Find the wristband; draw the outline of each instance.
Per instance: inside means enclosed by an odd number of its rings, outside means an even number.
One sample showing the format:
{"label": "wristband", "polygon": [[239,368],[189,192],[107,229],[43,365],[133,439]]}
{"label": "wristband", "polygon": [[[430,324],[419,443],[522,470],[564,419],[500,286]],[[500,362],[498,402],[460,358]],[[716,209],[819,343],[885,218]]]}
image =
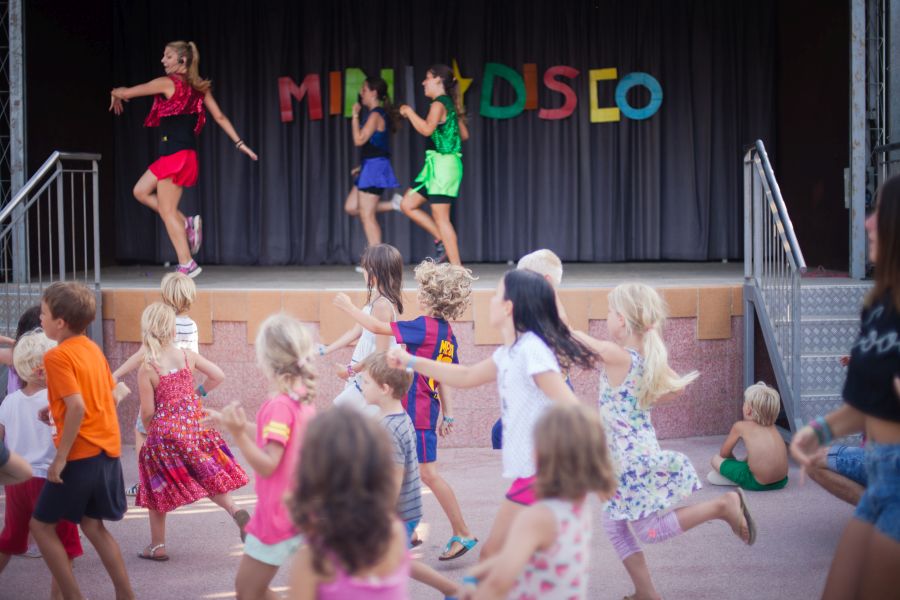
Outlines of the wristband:
{"label": "wristband", "polygon": [[349,378],[353,378],[356,374],[356,373],[352,367],[352,364],[348,364],[346,369]]}
{"label": "wristband", "polygon": [[443,422],[449,425],[454,423],[455,419],[451,416],[446,416],[445,414],[442,418]]}
{"label": "wristband", "polygon": [[416,361],[416,357],[414,356],[410,356],[410,360],[408,362],[406,366],[406,371],[410,373],[414,373],[414,366]]}
{"label": "wristband", "polygon": [[814,433],[815,433],[820,446],[827,446],[833,439],[833,434],[824,416],[820,416],[809,422],[808,426],[813,429]]}
{"label": "wristband", "polygon": [[201,383],[196,390],[198,394],[202,397],[206,398],[208,394],[203,385]]}
{"label": "wristband", "polygon": [[465,585],[470,585],[477,586],[478,580],[477,578],[471,575],[467,575],[462,578],[462,584]]}
{"label": "wristband", "polygon": [[240,139],[235,143],[235,147],[237,148],[240,148],[244,143],[242,139]]}

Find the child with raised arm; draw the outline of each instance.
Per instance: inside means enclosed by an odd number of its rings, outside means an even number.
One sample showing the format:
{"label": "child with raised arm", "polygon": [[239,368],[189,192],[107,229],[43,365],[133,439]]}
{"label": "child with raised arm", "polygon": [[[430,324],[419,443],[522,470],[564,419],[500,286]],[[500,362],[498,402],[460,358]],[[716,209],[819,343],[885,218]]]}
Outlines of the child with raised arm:
{"label": "child with raised arm", "polygon": [[[194,280],[179,272],[172,272],[162,278],[160,287],[162,301],[173,308],[176,314],[176,331],[173,343],[175,347],[199,353],[199,333],[198,326],[188,314],[196,299],[197,291]],[[118,368],[113,372],[113,376],[116,381],[120,381],[126,375],[139,367],[144,360],[145,350],[142,346]],[[146,438],[147,432],[143,424],[139,409],[136,419],[134,431],[136,456],[140,456],[140,451]],[[126,490],[126,495],[133,496],[137,495],[138,484],[136,483]],[[205,396],[207,391],[201,384],[198,389],[198,394]]]}
{"label": "child with raised arm", "polygon": [[[44,354],[57,345],[40,330],[35,330],[18,337],[13,358],[18,375],[25,386],[8,395],[0,407],[0,439],[8,445],[9,449],[22,455],[29,463],[34,476],[27,481],[13,485],[5,485],[6,507],[3,530],[0,534],[0,574],[5,569],[12,555],[20,555],[26,553],[29,524],[37,500],[46,482],[47,470],[55,452],[51,428],[38,419],[38,413],[48,407],[48,403],[43,363]],[[61,519],[56,527],[56,531],[65,549],[69,561],[83,554],[76,524]],[[61,598],[61,592],[54,578],[51,587],[51,598]]]}
{"label": "child with raised arm", "polygon": [[290,596],[293,600],[407,600],[410,565],[406,527],[396,515],[397,498],[396,475],[392,459],[393,450],[387,433],[375,420],[350,407],[336,407],[312,419],[303,441],[296,483],[289,504],[292,516],[306,543],[296,552],[291,571]]}
{"label": "child with raised arm", "polygon": [[[418,462],[415,449],[415,433],[412,423],[401,402],[413,381],[413,374],[388,366],[385,352],[379,352],[369,356],[361,365],[363,394],[367,402],[378,408],[381,423],[391,437],[398,493],[397,512],[405,524],[411,544],[415,530],[422,516],[421,485]],[[411,568],[411,577],[440,591],[446,596],[454,596],[459,588],[456,584],[430,567],[418,561],[413,561]]]}
{"label": "child with raised arm", "polygon": [[507,271],[499,283],[490,304],[490,323],[503,334],[503,345],[495,351],[492,357],[473,365],[446,364],[410,354],[398,348],[389,351],[389,363],[396,368],[409,368],[424,376],[455,387],[470,388],[496,381],[501,403],[504,445],[502,450],[503,477],[512,480],[481,553],[482,560],[496,554],[502,547],[515,515],[535,502],[534,483],[536,469],[534,461],[533,436],[534,425],[543,413],[555,403],[577,403],[577,399],[561,373],[560,362],[567,367],[576,364],[587,367],[592,366],[595,356],[585,345],[577,341],[558,317],[553,289],[539,274],[525,270]]}
{"label": "child with raised arm", "polygon": [[617,492],[605,505],[604,527],[611,542],[633,581],[636,593],[628,598],[659,599],[643,554],[635,536],[646,543],[662,542],[706,522],[717,519],[725,521],[739,539],[751,546],[755,541],[756,529],[741,490],[724,494],[715,499],[675,509],[669,510],[701,486],[690,460],[681,453],[661,449],[650,418],[652,407],[662,399],[678,394],[699,375],[695,372],[679,377],[668,364],[668,353],[660,333],[666,314],[665,304],[657,292],[646,284],[626,283],[618,286],[609,294],[607,324],[611,341],[599,341],[583,333],[575,334],[598,353],[603,364],[600,383],[599,411],[608,437],[608,445],[616,465],[619,480]]}
{"label": "child with raised arm", "polygon": [[[420,309],[425,315],[411,321],[384,322],[355,307],[345,294],[337,294],[334,304],[349,314],[366,329],[378,335],[392,335],[397,343],[405,344],[410,353],[428,359],[455,364],[459,363],[458,346],[449,321],[462,315],[470,302],[471,284],[474,279],[469,270],[457,265],[438,264],[426,259],[415,268],[416,280],[419,284],[417,298]],[[439,474],[437,466],[437,437],[439,428],[442,437],[451,433],[454,423],[451,404],[451,391],[437,379],[420,375],[415,378],[405,398],[404,407],[415,425],[416,447],[422,480],[434,493],[451,524],[452,536],[439,560],[450,560],[460,557],[477,544],[464,520],[453,490]]]}
{"label": "child with raised arm", "polygon": [[471,570],[479,582],[477,590],[465,597],[477,600],[512,598],[540,598],[546,600],[583,600],[587,598],[588,576],[592,530],[591,507],[586,504],[587,496],[593,492],[605,501],[616,488],[616,475],[608,453],[603,427],[596,412],[578,404],[551,406],[536,423],[534,433],[537,470],[535,485],[536,502],[518,514],[500,553]]}
{"label": "child with raised arm", "polygon": [[[381,321],[389,323],[395,321],[403,311],[402,289],[403,259],[399,251],[389,244],[377,244],[366,249],[361,258],[360,263],[367,288],[366,303],[362,311]],[[322,357],[355,341],[357,341],[349,364],[336,366],[338,375],[347,380],[344,390],[333,400],[335,405],[347,404],[363,410],[367,406],[360,389],[360,379],[357,373],[358,364],[371,354],[379,350],[385,350],[396,343],[391,334],[377,335],[357,324],[329,345],[320,347],[319,353]]]}
{"label": "child with raised arm", "polygon": [[242,541],[245,537],[245,527],[250,518],[249,513],[235,505],[230,492],[245,485],[249,480],[218,432],[201,427],[202,410],[194,386],[194,369],[206,376],[204,384],[211,390],[224,380],[224,374],[218,366],[192,351],[176,348],[173,342],[176,328],[175,312],[170,306],[156,301],[144,310],[141,321],[144,362],[137,375],[141,402],[141,417],[148,434],[139,456],[140,482],[135,505],[148,508],[152,542],[138,554],[139,558],[164,562],[170,558],[165,548],[166,513],[206,497],[227,511],[239,528]]}
{"label": "child with raised arm", "polygon": [[82,531],[95,548],[114,586],[117,600],[133,599],[134,595],[119,546],[104,525],[103,520],[121,521],[127,509],[120,462],[121,442],[111,372],[101,349],[83,333],[96,315],[95,293],[82,284],[74,282],[55,282],[44,290],[41,305],[41,326],[47,337],[59,343],[44,355],[49,407],[40,417],[54,424],[56,452],[47,469],[47,481],[39,495],[30,524],[30,530],[64,598],[82,598],[63,543],[57,532],[57,524],[62,520],[79,523]]}
{"label": "child with raised arm", "polygon": [[280,567],[287,562],[301,544],[301,536],[292,521],[283,499],[293,487],[303,436],[315,412],[312,402],[315,390],[315,374],[312,363],[313,345],[307,329],[298,321],[286,315],[273,315],[263,322],[257,335],[255,345],[258,365],[268,381],[271,395],[258,410],[255,427],[248,422],[243,410],[237,403],[232,403],[221,412],[207,410],[214,421],[227,428],[256,474],[257,507],[248,525],[244,550],[235,583],[237,597],[241,599],[274,598],[278,596],[268,587]]}
{"label": "child with raised arm", "polygon": [[[713,470],[707,478],[714,485],[737,485],[745,490],[762,491],[781,489],[788,483],[788,470],[787,446],[774,424],[780,411],[780,397],[777,391],[761,381],[745,389],[742,411],[744,420],[735,423],[717,455],[711,459]],[[741,461],[734,458],[733,451],[739,439],[743,440],[747,453],[747,460]]]}

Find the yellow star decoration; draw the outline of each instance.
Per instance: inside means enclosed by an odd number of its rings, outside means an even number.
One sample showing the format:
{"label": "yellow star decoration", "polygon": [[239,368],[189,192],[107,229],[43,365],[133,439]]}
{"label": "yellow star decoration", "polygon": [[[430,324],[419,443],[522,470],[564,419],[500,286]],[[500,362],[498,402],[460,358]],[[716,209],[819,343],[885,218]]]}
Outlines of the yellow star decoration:
{"label": "yellow star decoration", "polygon": [[458,83],[460,90],[460,99],[464,104],[464,97],[467,90],[470,86],[473,80],[472,78],[463,78],[462,76],[456,58],[452,59],[452,67],[454,76]]}

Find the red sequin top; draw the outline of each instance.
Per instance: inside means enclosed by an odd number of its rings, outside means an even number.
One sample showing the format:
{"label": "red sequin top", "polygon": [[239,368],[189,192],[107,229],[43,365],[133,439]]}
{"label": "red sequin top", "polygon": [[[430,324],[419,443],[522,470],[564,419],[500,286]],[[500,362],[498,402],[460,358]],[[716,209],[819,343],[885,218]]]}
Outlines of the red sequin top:
{"label": "red sequin top", "polygon": [[155,127],[159,126],[161,118],[181,115],[198,114],[197,122],[194,128],[194,134],[198,136],[205,123],[205,111],[203,103],[205,95],[192,87],[180,76],[173,74],[169,75],[175,85],[175,93],[167,100],[164,95],[156,96],[150,111],[144,123],[144,127]]}

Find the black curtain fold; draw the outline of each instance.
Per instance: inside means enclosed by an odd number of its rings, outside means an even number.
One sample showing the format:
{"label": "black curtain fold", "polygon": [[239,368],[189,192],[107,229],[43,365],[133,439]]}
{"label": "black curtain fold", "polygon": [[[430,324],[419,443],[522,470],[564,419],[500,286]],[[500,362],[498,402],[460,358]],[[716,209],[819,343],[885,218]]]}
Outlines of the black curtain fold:
{"label": "black curtain fold", "polygon": [[[751,4],[708,1],[557,2],[437,1],[432,0],[295,2],[275,0],[262,3],[185,0],[173,11],[157,11],[142,3],[114,3],[114,85],[133,85],[161,75],[159,60],[166,41],[192,39],[199,45],[201,74],[212,80],[217,101],[244,140],[260,154],[259,163],[250,163],[210,119],[199,141],[200,181],[182,197],[183,212],[203,214],[206,234],[199,262],[226,264],[343,264],[355,262],[366,244],[360,223],[342,212],[352,168],[358,161],[347,118],[328,115],[328,72],[355,66],[373,74],[393,67],[398,104],[413,96],[419,115],[428,107],[419,85],[429,64],[457,59],[464,76],[474,80],[465,97],[472,137],[463,145],[464,181],[454,215],[464,262],[513,260],[532,249],[549,246],[566,261],[715,260],[743,255],[741,150],[758,137],[768,141],[774,134],[774,0]],[[122,261],[159,262],[175,258],[156,216],[131,198],[131,188],[155,157],[154,133],[141,127],[152,100],[132,100],[115,125],[117,258]],[[546,68],[568,64],[581,72],[571,83],[579,100],[575,114],[561,121],[540,120],[535,110],[506,121],[478,116],[484,64],[497,61],[522,72],[523,63],[537,63],[539,107],[560,107],[562,96],[542,85]],[[617,67],[619,78],[640,70],[658,79],[664,91],[663,105],[650,120],[590,123],[589,69]],[[299,83],[307,73],[319,74],[325,118],[310,122],[306,102],[293,104],[294,122],[280,122],[277,77],[289,76]],[[430,238],[400,214],[390,212],[381,217],[384,240],[397,246],[408,260],[415,261],[432,251]],[[402,185],[406,187],[421,167],[426,141],[406,124],[392,139],[394,168]],[[512,103],[515,95],[508,83],[495,81],[494,104]],[[614,106],[615,81],[598,85],[600,106]],[[650,96],[638,87],[627,95],[634,106],[643,106]],[[405,85],[405,65],[414,66],[413,90]]]}

